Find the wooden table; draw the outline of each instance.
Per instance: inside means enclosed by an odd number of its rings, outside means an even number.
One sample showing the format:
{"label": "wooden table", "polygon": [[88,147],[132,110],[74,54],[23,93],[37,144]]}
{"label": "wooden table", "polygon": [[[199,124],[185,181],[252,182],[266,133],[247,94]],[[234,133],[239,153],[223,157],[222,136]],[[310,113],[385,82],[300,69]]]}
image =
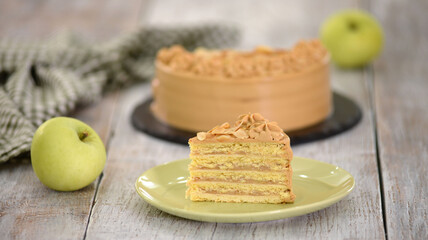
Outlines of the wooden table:
{"label": "wooden table", "polygon": [[317,37],[320,24],[325,18],[339,9],[354,7],[366,9],[378,18],[384,29],[386,41],[382,55],[374,64],[358,70],[341,70],[332,66],[331,77],[334,90],[351,98],[362,107],[363,120],[352,130],[329,139],[294,147],[295,155],[316,159],[337,165],[349,171],[356,179],[356,189],[343,200],[328,208],[303,216],[268,222],[241,224],[208,223],[187,220],[164,213],[141,200],[134,190],[134,182],[139,175],[153,166],[189,156],[188,147],[159,140],[134,130],[129,121],[132,109],[151,94],[148,83],[143,83],[107,95],[99,102],[77,112],[74,116],[93,126],[101,136],[107,148],[108,158],[103,174],[97,181],[80,191],[66,193],[49,190],[38,181],[29,162],[11,162],[0,166],[0,239],[7,239],[194,239],[283,239],[287,238],[332,239],[428,239],[428,191],[426,186],[428,179],[428,1],[407,2],[398,0],[372,1],[286,1],[276,0],[264,1],[224,0],[210,1],[184,0],[145,1],[141,0],[123,1],[104,0],[98,1],[0,1],[0,36],[29,39],[44,38],[54,30],[65,27],[94,39],[103,40],[131,30],[141,25],[177,24],[216,20],[224,20],[239,24],[244,32],[241,48],[250,48],[260,44],[282,47],[290,46],[299,39]]}

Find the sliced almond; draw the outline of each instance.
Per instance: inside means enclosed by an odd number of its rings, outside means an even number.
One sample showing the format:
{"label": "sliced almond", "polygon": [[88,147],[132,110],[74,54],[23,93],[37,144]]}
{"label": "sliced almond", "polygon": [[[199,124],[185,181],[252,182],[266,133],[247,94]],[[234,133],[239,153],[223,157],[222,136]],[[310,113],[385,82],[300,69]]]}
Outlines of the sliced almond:
{"label": "sliced almond", "polygon": [[249,120],[249,115],[248,114],[244,116],[241,120],[243,124],[246,124]]}
{"label": "sliced almond", "polygon": [[208,135],[204,132],[198,132],[197,135],[197,139],[201,141],[205,140],[206,139],[206,135]]}
{"label": "sliced almond", "polygon": [[219,129],[219,126],[215,126],[215,127],[208,131],[208,133],[213,133],[213,131],[215,131],[218,127]]}
{"label": "sliced almond", "polygon": [[235,122],[235,127],[237,128],[241,128],[243,124],[244,123],[240,120],[239,120]]}
{"label": "sliced almond", "polygon": [[263,116],[259,113],[256,113],[252,114],[253,119],[256,121],[264,121],[265,120]]}
{"label": "sliced almond", "polygon": [[242,129],[238,129],[237,131],[232,134],[238,138],[243,139],[249,138],[248,137],[248,135],[246,131]]}
{"label": "sliced almond", "polygon": [[235,127],[231,128],[229,128],[224,130],[224,133],[227,134],[234,134],[232,133],[236,132],[237,128]]}
{"label": "sliced almond", "polygon": [[230,140],[232,137],[229,135],[221,135],[215,138],[217,139],[217,140],[221,142]]}
{"label": "sliced almond", "polygon": [[224,129],[219,126],[217,126],[211,130],[210,133],[215,134],[215,135],[222,134],[224,133]]}
{"label": "sliced almond", "polygon": [[269,123],[268,124],[268,128],[272,131],[278,132],[282,132],[283,130],[278,126],[276,122],[271,122]]}

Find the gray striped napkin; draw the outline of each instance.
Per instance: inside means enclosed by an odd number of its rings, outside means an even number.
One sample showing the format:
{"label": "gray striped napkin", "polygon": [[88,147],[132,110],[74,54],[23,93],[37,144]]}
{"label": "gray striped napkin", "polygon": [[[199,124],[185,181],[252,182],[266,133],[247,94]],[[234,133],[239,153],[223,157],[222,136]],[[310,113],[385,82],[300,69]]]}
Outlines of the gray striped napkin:
{"label": "gray striped napkin", "polygon": [[191,27],[143,28],[130,34],[102,44],[85,44],[79,39],[69,34],[57,36],[45,42],[29,42],[25,43],[7,40],[0,40],[0,163],[27,154],[30,148],[33,134],[39,125],[48,119],[56,116],[65,115],[80,105],[89,103],[101,97],[103,92],[112,89],[116,89],[132,82],[150,79],[153,73],[153,61],[157,51],[162,47],[179,43],[189,49],[193,49],[201,46],[209,48],[227,47],[237,43],[239,39],[239,32],[233,27],[222,25],[204,25]]}

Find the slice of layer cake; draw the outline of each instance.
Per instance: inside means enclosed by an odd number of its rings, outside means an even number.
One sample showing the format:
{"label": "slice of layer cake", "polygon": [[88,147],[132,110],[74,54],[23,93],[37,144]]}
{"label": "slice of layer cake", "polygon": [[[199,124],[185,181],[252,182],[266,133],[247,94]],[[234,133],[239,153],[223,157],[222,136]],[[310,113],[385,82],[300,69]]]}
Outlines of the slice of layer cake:
{"label": "slice of layer cake", "polygon": [[292,170],[290,164],[292,157],[292,151],[290,147],[290,139],[275,122],[270,122],[257,113],[241,115],[233,127],[228,123],[217,126],[207,132],[199,132],[196,137],[189,139],[191,162],[189,166],[190,176],[187,183],[188,187],[186,197],[193,201],[238,202],[261,203],[285,203],[294,202],[295,196],[292,191]]}

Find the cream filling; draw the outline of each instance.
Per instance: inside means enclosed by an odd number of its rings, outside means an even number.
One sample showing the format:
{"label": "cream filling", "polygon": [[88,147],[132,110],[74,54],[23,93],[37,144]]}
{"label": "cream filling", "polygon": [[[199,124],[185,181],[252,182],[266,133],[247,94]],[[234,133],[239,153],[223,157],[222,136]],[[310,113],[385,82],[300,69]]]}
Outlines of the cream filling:
{"label": "cream filling", "polygon": [[198,193],[198,192],[202,193],[207,192],[215,192],[221,194],[235,194],[250,195],[254,194],[257,195],[261,194],[265,195],[276,194],[276,193],[280,194],[290,190],[291,186],[284,184],[256,184],[242,183],[220,182],[194,182],[190,181],[186,184],[188,184],[190,192]]}
{"label": "cream filling", "polygon": [[[221,195],[236,195],[243,196],[241,195],[254,196],[277,196],[281,194],[277,193],[279,194],[272,194],[268,192],[254,191],[247,193],[236,191],[219,192],[217,191],[211,190],[209,191],[202,191],[203,193]],[[283,192],[290,192],[290,190],[286,190]]]}
{"label": "cream filling", "polygon": [[235,165],[232,167],[221,165],[215,165],[213,168],[201,166],[193,166],[189,167],[190,172],[191,171],[200,170],[205,170],[222,171],[228,169],[226,170],[235,171],[249,171],[268,172],[282,172],[288,170],[288,168],[284,166],[277,166],[277,168],[282,168],[277,170],[267,166],[262,166],[255,168],[251,166],[237,166]]}
{"label": "cream filling", "polygon": [[226,156],[235,155],[241,156],[244,155],[250,157],[256,157],[263,156],[263,158],[277,158],[285,159],[283,158],[287,155],[285,153],[269,155],[261,154],[263,153],[257,154],[253,153],[255,152],[245,151],[237,151],[229,152],[219,151],[215,151],[207,153],[202,153],[198,151],[194,150],[190,152],[190,157],[195,156],[208,156],[215,155],[213,156],[222,155]]}
{"label": "cream filling", "polygon": [[193,182],[218,182],[237,183],[257,184],[273,184],[284,185],[285,183],[284,181],[280,181],[268,180],[269,181],[263,180],[258,180],[241,178],[236,180],[231,179],[226,181],[214,177],[210,178],[204,177],[205,178],[194,177],[190,180]]}
{"label": "cream filling", "polygon": [[243,166],[235,166],[232,168],[227,167],[227,166],[218,165],[218,166],[214,168],[202,167],[193,167],[189,168],[190,171],[199,170],[205,170],[222,171],[226,169],[232,171],[248,171],[267,172],[280,172],[284,171],[285,167],[283,170],[273,170],[269,167],[264,166],[257,168]]}

